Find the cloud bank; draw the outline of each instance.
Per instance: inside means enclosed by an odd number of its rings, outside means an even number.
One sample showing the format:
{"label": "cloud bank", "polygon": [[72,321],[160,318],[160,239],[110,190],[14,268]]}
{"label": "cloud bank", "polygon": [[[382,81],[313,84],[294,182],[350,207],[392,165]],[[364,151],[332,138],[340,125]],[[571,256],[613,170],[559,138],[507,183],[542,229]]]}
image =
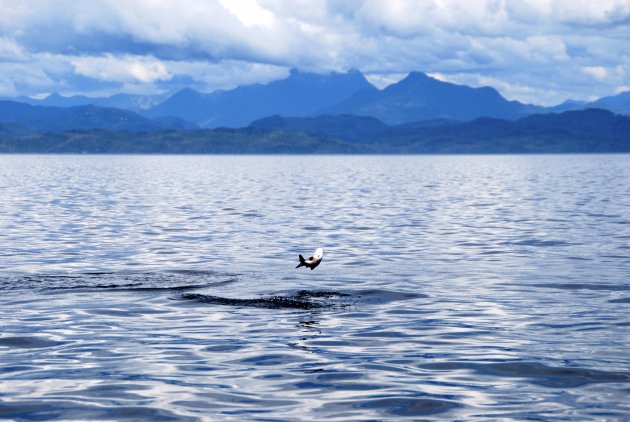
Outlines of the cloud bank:
{"label": "cloud bank", "polygon": [[375,84],[385,85],[413,70],[424,71],[444,80],[476,86],[493,85],[507,98],[542,104],[554,104],[569,98],[590,99],[619,92],[630,85],[630,3],[626,0],[483,0],[464,2],[452,0],[187,0],[95,0],[80,2],[72,0],[0,0],[0,96],[34,95],[55,92],[67,94],[107,95],[119,92],[160,93],[188,86],[207,92],[246,83],[265,82],[286,76],[290,68],[323,73],[359,67]]}

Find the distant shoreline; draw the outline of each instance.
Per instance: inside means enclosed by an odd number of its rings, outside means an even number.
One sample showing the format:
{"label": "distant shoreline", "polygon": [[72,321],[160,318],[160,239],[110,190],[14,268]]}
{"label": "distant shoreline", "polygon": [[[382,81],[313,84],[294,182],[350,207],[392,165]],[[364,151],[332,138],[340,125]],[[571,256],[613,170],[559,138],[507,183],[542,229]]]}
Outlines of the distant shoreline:
{"label": "distant shoreline", "polygon": [[630,117],[599,109],[590,109],[556,114],[533,115],[515,121],[482,118],[467,122],[421,122],[411,125],[392,126],[358,116],[324,116],[309,118],[288,118],[277,116],[256,122],[247,127],[235,129],[226,128],[208,129],[135,131],[118,131],[102,129],[86,129],[55,132],[36,132],[17,126],[0,126],[0,153],[73,154],[260,154],[272,155],[315,154],[390,155],[425,154],[439,155],[462,154],[567,154],[590,153],[630,153]]}

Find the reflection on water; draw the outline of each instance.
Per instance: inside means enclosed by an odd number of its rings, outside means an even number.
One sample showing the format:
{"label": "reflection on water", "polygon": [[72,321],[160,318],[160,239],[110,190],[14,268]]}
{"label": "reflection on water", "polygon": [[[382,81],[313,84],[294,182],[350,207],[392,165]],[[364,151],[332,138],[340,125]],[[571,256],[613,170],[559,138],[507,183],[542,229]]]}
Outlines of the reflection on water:
{"label": "reflection on water", "polygon": [[[629,304],[630,292],[630,168],[627,156],[280,157],[0,156],[0,419],[151,420],[239,420],[556,419],[624,419],[630,412]],[[294,271],[298,253],[310,253],[317,245],[327,249],[323,263],[314,271]]]}

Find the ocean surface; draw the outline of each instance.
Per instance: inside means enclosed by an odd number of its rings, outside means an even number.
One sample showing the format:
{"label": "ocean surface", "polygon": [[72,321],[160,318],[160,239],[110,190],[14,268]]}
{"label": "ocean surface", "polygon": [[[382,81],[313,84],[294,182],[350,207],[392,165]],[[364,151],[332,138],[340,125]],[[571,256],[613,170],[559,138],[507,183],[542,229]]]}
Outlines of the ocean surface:
{"label": "ocean surface", "polygon": [[[0,420],[194,420],[259,421],[340,420],[628,420],[630,416],[630,155],[522,156],[66,156],[0,155]],[[324,247],[324,259],[316,270],[296,269],[298,253],[307,256],[317,247]]]}

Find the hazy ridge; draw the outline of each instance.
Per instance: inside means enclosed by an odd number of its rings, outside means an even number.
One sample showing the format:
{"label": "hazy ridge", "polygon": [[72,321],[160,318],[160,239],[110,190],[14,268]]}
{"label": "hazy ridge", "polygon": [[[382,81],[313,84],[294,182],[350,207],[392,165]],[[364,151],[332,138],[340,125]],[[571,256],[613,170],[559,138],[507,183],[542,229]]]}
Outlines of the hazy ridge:
{"label": "hazy ridge", "polygon": [[443,82],[419,72],[412,72],[404,79],[381,90],[371,85],[360,71],[353,69],[348,72],[323,75],[294,71],[285,79],[265,84],[256,84],[205,94],[187,88],[170,96],[150,97],[117,95],[108,98],[66,97],[56,95],[40,100],[20,98],[0,102],[0,152],[62,153],[446,153],[629,152],[630,124],[630,92],[600,99],[591,103],[569,102],[550,108],[506,100],[492,87],[475,88]]}
{"label": "hazy ridge", "polygon": [[387,125],[375,119],[350,116],[325,116],[317,118],[285,118],[277,117],[261,120],[246,128],[232,129],[165,130],[145,132],[117,131],[96,129],[67,131],[56,133],[14,133],[10,127],[0,127],[0,152],[9,153],[176,153],[183,154],[206,153],[264,153],[268,154],[289,153],[353,153],[366,154],[389,153],[545,153],[630,152],[630,117],[616,115],[606,110],[591,109],[583,111],[573,111],[555,114],[529,116],[516,121],[482,118],[469,122],[443,122],[437,125]]}

